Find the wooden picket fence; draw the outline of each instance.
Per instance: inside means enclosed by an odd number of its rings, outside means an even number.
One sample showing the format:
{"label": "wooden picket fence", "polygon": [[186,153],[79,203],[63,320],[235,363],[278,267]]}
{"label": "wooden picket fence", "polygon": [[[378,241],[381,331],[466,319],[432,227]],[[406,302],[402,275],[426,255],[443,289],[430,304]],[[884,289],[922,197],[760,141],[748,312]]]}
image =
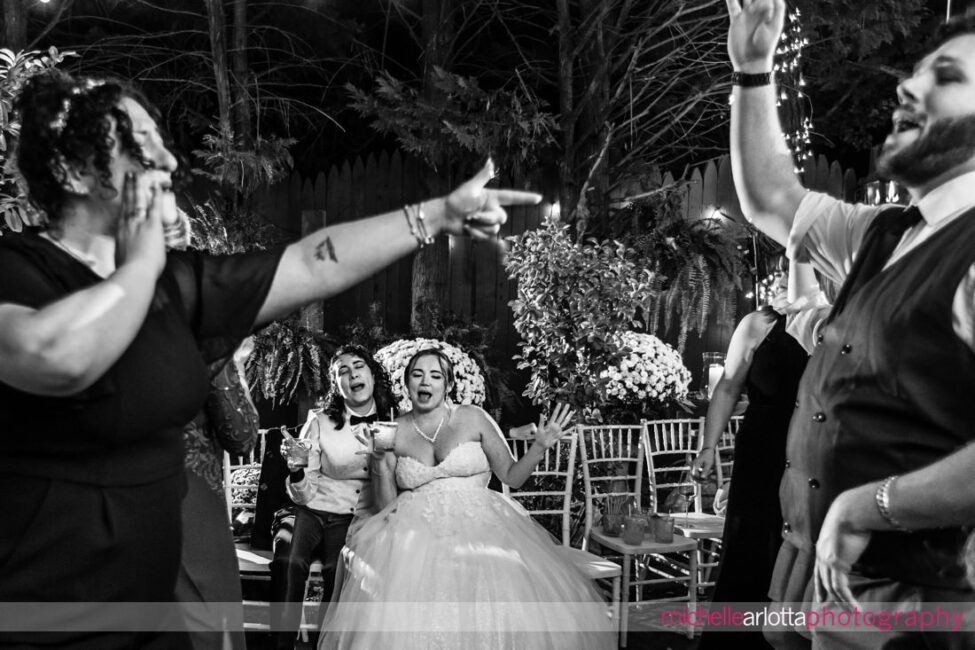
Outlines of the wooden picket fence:
{"label": "wooden picket fence", "polygon": [[[326,224],[330,225],[396,209],[405,204],[443,193],[445,188],[424,188],[420,164],[398,152],[381,153],[341,164],[308,179],[296,174],[257,196],[257,209],[276,225],[296,236]],[[496,352],[499,362],[511,358],[516,352],[519,338],[512,325],[512,314],[508,304],[516,295],[516,284],[505,276],[500,247],[494,242],[478,242],[450,237],[449,300],[446,309],[481,325],[497,325]],[[328,332],[367,315],[371,304],[378,303],[388,330],[406,332],[409,326],[412,259],[407,257],[327,302],[324,307],[324,327]],[[711,215],[716,208],[732,219],[743,220],[734,187],[729,156],[724,156],[690,171],[683,204],[686,219],[696,219]],[[855,174],[820,156],[808,162],[803,178],[805,186],[852,201],[858,194],[859,182]],[[515,236],[538,226],[551,209],[558,192],[555,187],[535,187],[546,199],[538,206],[512,208],[501,237]],[[693,373],[698,372],[701,351],[725,351],[735,323],[712,322],[704,337],[689,339],[684,360]],[[647,188],[672,182],[670,174],[648,181]],[[629,196],[639,194],[640,188],[630,188]],[[748,311],[748,304],[740,306],[741,316]]]}

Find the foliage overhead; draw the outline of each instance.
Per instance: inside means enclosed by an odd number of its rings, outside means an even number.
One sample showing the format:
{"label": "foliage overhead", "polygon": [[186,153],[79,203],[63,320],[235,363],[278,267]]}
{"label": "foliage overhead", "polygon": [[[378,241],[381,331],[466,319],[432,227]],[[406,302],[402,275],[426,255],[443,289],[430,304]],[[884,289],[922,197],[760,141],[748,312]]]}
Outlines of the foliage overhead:
{"label": "foliage overhead", "polygon": [[500,89],[489,92],[482,89],[475,78],[454,74],[437,67],[434,72],[433,81],[438,99],[433,101],[424,98],[418,89],[383,71],[376,77],[376,89],[370,94],[350,84],[346,87],[352,97],[351,106],[364,117],[371,120],[371,126],[381,133],[393,135],[404,150],[420,157],[435,169],[446,161],[470,158],[481,160],[495,154],[502,168],[512,168],[516,176],[537,164],[543,150],[555,141],[552,133],[557,126],[554,115],[544,110],[545,102],[525,86],[519,85],[510,90]]}
{"label": "foliage overhead", "polygon": [[813,106],[814,144],[821,152],[825,147],[843,156],[875,146],[890,129],[890,116],[896,104],[895,87],[900,78],[907,75],[926,49],[923,36],[932,33],[944,15],[934,15],[925,0],[796,0],[791,4],[800,9],[803,28],[810,42],[804,49],[803,68],[807,83],[807,92]]}

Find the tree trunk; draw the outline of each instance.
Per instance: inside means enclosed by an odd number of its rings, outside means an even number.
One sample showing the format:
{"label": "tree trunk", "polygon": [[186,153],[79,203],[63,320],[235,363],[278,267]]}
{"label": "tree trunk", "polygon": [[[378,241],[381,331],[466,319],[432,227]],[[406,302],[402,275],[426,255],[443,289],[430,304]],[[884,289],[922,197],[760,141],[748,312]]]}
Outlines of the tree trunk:
{"label": "tree trunk", "polygon": [[249,96],[247,91],[249,72],[247,54],[247,37],[249,29],[247,19],[247,0],[234,0],[233,9],[233,48],[231,52],[232,69],[234,74],[235,90],[233,104],[233,112],[234,124],[237,140],[246,148],[251,148],[253,144],[253,137]]}
{"label": "tree trunk", "polygon": [[231,94],[228,70],[226,40],[226,20],[222,0],[205,0],[208,18],[210,41],[214,70],[218,103],[218,115],[221,132],[226,133],[230,131],[231,125]]}
{"label": "tree trunk", "polygon": [[15,52],[25,49],[27,45],[27,23],[28,19],[27,0],[3,0],[2,4],[3,8],[3,41],[0,45]]}
{"label": "tree trunk", "polygon": [[559,199],[563,220],[570,221],[574,215],[574,207],[578,200],[578,189],[573,178],[573,170],[575,166],[573,162],[574,136],[574,67],[572,53],[572,24],[568,0],[557,0],[558,20],[559,71],[558,75],[559,95],[559,109],[562,143],[562,155],[559,162]]}
{"label": "tree trunk", "polygon": [[[429,332],[434,316],[443,310],[448,301],[449,243],[445,237],[441,237],[432,245],[424,247],[414,258],[412,280],[411,329],[414,334],[425,334]],[[422,0],[424,95],[428,101],[435,102],[441,98],[433,82],[436,67],[447,69],[451,59],[450,45],[453,41],[453,29],[450,19],[454,0]],[[449,161],[440,161],[439,169],[430,171],[425,182],[421,184],[430,196],[443,194],[450,185]]]}
{"label": "tree trunk", "polygon": [[580,183],[578,205],[583,207],[578,216],[577,236],[583,237],[592,216],[605,216],[608,210],[608,194],[607,159],[610,134],[606,119],[610,95],[608,67],[605,62],[607,49],[604,40],[606,36],[605,24],[608,16],[607,0],[581,0],[580,5],[583,24],[593,19],[593,31],[581,49],[578,68],[580,73],[580,92],[578,100],[581,108],[574,132],[577,141],[573,143],[576,182]]}

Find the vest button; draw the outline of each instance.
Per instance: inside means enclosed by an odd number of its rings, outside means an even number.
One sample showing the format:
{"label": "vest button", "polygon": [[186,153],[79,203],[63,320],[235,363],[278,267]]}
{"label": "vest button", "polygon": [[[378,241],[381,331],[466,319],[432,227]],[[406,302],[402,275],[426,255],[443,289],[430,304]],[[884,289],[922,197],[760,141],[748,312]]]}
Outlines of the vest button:
{"label": "vest button", "polygon": [[826,416],[825,414],[821,412],[816,412],[812,417],[813,422],[821,423],[826,421]]}
{"label": "vest button", "polygon": [[783,525],[783,532],[787,534],[791,532],[791,525],[787,522],[786,521]]}
{"label": "vest button", "polygon": [[821,486],[818,480],[814,478],[810,478],[808,481],[809,487],[812,489],[817,489]]}
{"label": "vest button", "polygon": [[852,351],[852,347],[850,344],[847,344],[843,345],[840,352],[844,355],[848,354]]}

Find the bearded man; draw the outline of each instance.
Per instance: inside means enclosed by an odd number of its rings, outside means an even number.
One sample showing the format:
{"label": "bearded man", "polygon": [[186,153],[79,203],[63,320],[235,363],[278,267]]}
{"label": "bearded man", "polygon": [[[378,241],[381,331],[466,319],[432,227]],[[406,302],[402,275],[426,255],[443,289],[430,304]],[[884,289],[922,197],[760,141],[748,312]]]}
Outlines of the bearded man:
{"label": "bearded man", "polygon": [[[946,612],[936,623],[956,627],[963,610],[971,619],[973,595],[961,559],[968,527],[974,523],[975,427],[975,169],[975,21],[970,17],[946,26],[910,76],[897,85],[898,106],[878,164],[880,173],[906,186],[912,198],[911,207],[850,205],[819,193],[806,191],[796,178],[776,110],[772,60],[783,28],[784,0],[727,0],[730,15],[729,54],[734,68],[731,125],[732,163],[742,209],[758,228],[787,247],[791,259],[809,262],[843,287],[816,338],[816,348],[806,370],[789,432],[785,470],[780,490],[784,520],[783,539],[769,591],[782,610],[802,606],[821,615],[804,621],[812,630],[766,627],[766,637],[778,648],[974,648],[975,634],[918,629],[922,620],[930,622],[935,602]],[[870,609],[899,610],[901,617],[861,616],[867,603]],[[827,611],[848,616],[829,619]]]}

